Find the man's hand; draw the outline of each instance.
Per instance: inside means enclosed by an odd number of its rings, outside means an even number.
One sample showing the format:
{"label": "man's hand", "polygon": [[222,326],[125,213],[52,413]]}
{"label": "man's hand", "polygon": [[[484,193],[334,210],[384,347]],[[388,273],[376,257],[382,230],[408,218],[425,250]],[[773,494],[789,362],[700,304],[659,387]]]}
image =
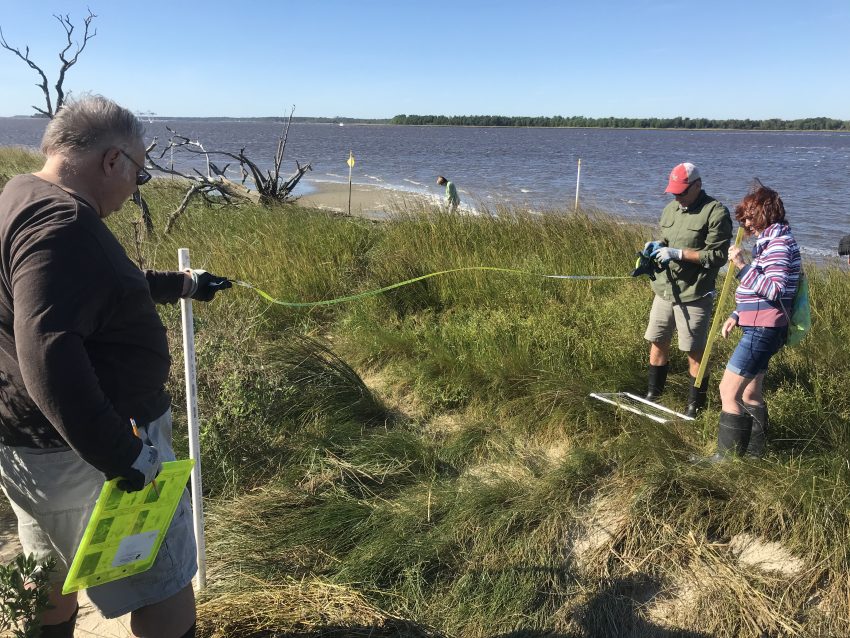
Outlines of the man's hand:
{"label": "man's hand", "polygon": [[721,334],[724,339],[728,338],[734,328],[737,327],[737,321],[735,317],[729,317],[724,323],[721,329]]}
{"label": "man's hand", "polygon": [[154,480],[161,470],[161,463],[158,451],[155,447],[144,444],[142,449],[127,473],[118,483],[118,487],[127,492],[133,492],[141,490],[147,485]]}
{"label": "man's hand", "polygon": [[663,266],[668,264],[671,260],[678,261],[682,259],[682,249],[672,248],[666,246],[662,246],[651,253],[651,257],[655,259]]}
{"label": "man's hand", "polygon": [[642,254],[649,256],[653,254],[657,250],[666,244],[662,241],[653,240],[645,243]]}
{"label": "man's hand", "polygon": [[190,291],[185,295],[196,300],[207,302],[212,300],[216,292],[232,287],[232,282],[227,278],[214,275],[206,271],[198,269],[193,269],[187,272],[191,275],[192,281],[192,286]]}

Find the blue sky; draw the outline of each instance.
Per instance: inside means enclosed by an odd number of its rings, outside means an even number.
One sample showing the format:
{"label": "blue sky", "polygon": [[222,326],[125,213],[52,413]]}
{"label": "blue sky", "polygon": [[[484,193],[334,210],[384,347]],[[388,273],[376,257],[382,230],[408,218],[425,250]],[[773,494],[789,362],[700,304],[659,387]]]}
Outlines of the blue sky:
{"label": "blue sky", "polygon": [[[79,24],[91,6],[98,32],[66,79],[67,90],[99,92],[136,111],[150,111],[162,116],[263,116],[284,114],[293,103],[301,116],[390,117],[398,113],[625,116],[750,118],[826,116],[850,120],[850,36],[850,0],[672,2],[667,0],[462,2],[429,3],[408,1],[231,1],[0,0],[0,25],[10,44],[25,47],[55,82],[58,51],[65,35],[51,14],[68,13]],[[35,73],[6,51],[0,50],[0,116],[31,113],[30,104],[44,104]]]}

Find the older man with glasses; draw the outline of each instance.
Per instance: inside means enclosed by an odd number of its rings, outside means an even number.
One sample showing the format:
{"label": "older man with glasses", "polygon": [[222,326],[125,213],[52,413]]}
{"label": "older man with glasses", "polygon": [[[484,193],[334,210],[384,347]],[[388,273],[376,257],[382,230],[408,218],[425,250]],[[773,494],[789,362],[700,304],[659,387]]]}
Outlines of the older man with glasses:
{"label": "older man with glasses", "polygon": [[[41,637],[72,637],[78,608],[76,594],[62,596],[61,587],[105,478],[121,477],[120,488],[137,492],[154,479],[163,461],[172,460],[170,399],[164,388],[171,364],[165,329],[153,304],[173,303],[185,296],[210,302],[216,292],[232,285],[227,279],[202,271],[178,272],[139,271],[103,221],[152,177],[144,167],[143,126],[131,112],[98,95],[66,103],[47,127],[41,144],[47,160],[40,171],[10,179],[0,196],[0,484],[17,515],[22,549],[40,559],[55,556],[58,567],[51,574],[50,606],[42,615]],[[197,567],[188,496],[185,492],[153,567],[146,572],[88,589],[89,598],[106,618],[131,613],[131,628],[136,636],[171,638],[195,636],[195,604],[191,581]]]}
{"label": "older man with glasses", "polygon": [[660,239],[646,244],[643,250],[665,268],[651,283],[655,295],[645,336],[650,343],[647,400],[654,401],[661,395],[666,383],[673,332],[677,331],[679,349],[688,353],[688,367],[691,380],[686,411],[687,416],[696,416],[706,403],[707,378],[698,388],[695,383],[706,343],[712,310],[717,272],[727,259],[732,227],[730,214],[725,206],[704,192],[699,171],[693,163],[687,162],[676,166],[670,173],[666,190],[674,199],[663,210],[660,222]]}

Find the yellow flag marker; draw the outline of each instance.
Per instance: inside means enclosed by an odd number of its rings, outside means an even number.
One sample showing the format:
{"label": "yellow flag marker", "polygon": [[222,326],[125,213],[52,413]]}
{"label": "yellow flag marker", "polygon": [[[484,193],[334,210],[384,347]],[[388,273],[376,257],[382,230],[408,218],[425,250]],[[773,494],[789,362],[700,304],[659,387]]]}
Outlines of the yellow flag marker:
{"label": "yellow flag marker", "polygon": [[355,159],[352,151],[350,151],[350,155],[347,161],[348,166],[349,166],[352,170],[355,164]]}
{"label": "yellow flag marker", "polygon": [[[731,283],[734,277],[735,268],[730,259],[721,293],[716,305],[715,312],[698,372],[695,380],[694,385],[698,387],[700,386],[704,377],[710,355],[711,349],[718,333],[723,305],[731,288]],[[744,228],[739,226],[734,245],[740,247],[744,234]]]}
{"label": "yellow flag marker", "polygon": [[62,594],[67,594],[143,572],[152,566],[172,520],[194,464],[194,459],[164,462],[157,478],[158,492],[151,483],[138,492],[125,492],[117,487],[118,478],[105,482],[63,586]]}

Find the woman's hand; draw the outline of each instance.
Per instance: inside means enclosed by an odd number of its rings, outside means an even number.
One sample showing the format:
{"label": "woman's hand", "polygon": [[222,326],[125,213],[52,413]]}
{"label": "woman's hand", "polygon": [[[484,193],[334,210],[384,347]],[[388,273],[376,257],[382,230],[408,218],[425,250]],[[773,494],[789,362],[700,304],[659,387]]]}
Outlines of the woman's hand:
{"label": "woman's hand", "polygon": [[729,257],[730,261],[734,263],[737,268],[739,269],[743,268],[746,264],[743,258],[742,253],[742,249],[738,246],[732,245],[729,250]]}
{"label": "woman's hand", "polygon": [[737,320],[733,317],[729,317],[724,323],[721,329],[721,334],[724,338],[728,338],[732,331],[737,325]]}

